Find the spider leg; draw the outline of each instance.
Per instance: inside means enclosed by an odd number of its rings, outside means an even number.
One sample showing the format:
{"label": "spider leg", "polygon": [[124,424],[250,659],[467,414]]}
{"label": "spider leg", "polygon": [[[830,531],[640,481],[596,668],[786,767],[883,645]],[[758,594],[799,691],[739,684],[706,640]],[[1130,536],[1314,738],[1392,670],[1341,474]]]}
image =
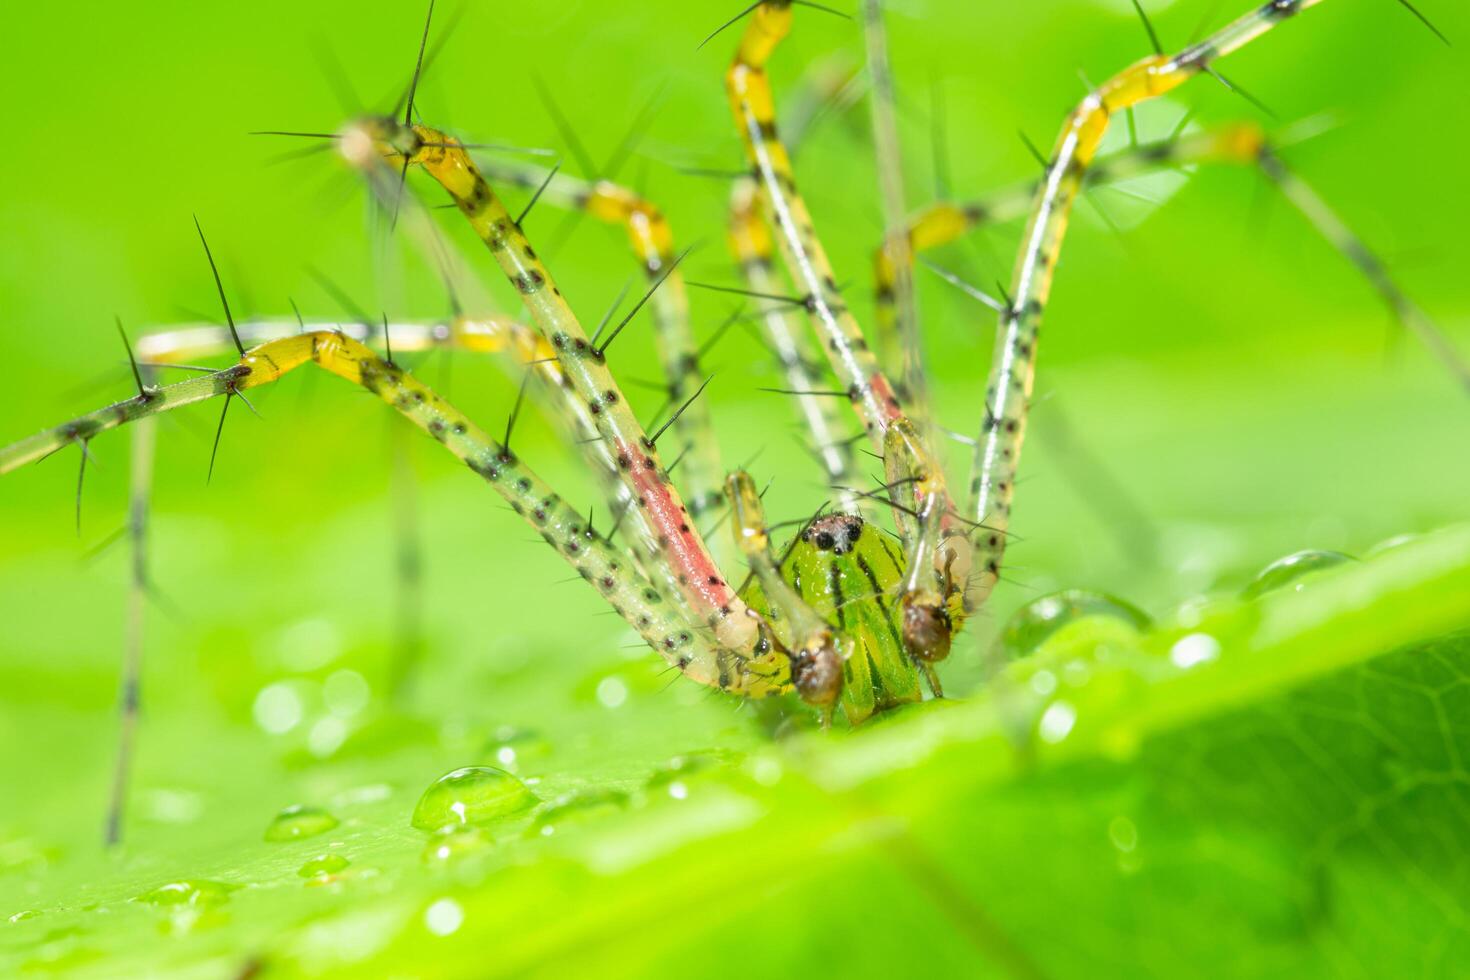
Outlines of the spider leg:
{"label": "spider leg", "polygon": [[869,100],[884,222],[884,252],[894,257],[893,271],[886,300],[890,310],[895,314],[891,329],[900,363],[888,362],[887,369],[900,371],[898,389],[910,416],[922,431],[928,424],[930,408],[912,271],[912,254],[904,228],[906,213],[901,145],[898,137],[896,104],[882,0],[861,0],[869,78],[873,81]]}
{"label": "spider leg", "polygon": [[[1470,388],[1470,367],[1439,328],[1397,285],[1381,260],[1306,182],[1286,168],[1260,124],[1236,121],[1201,132],[1137,145],[1096,161],[1085,173],[1085,187],[1100,186],[1165,169],[1205,164],[1258,166],[1324,239],[1357,268],[1381,296],[1400,324],[1413,333],[1464,387]],[[984,196],[958,202],[939,201],[922,208],[910,217],[907,233],[912,256],[951,243],[981,227],[1023,217],[1041,187],[1040,182],[1030,180]],[[875,300],[880,337],[895,330],[896,313],[891,283],[898,256],[887,244],[874,254]],[[955,278],[940,270],[952,282]],[[1088,493],[1089,502],[1098,502]]]}
{"label": "spider leg", "polygon": [[[595,429],[582,401],[566,395],[566,386],[550,346],[533,330],[503,316],[475,320],[459,317],[447,323],[416,323],[331,325],[366,342],[401,353],[439,349],[498,354],[515,371],[531,370],[551,397],[554,412],[576,440]],[[132,569],[120,691],[118,751],[106,821],[106,843],[115,845],[121,838],[140,699],[144,617],[149,590],[146,559],[148,505],[155,443],[155,419],[144,416],[133,429],[128,527]],[[392,691],[400,691],[406,685],[422,648],[420,558],[413,510],[409,447],[399,426],[391,434],[395,569],[398,625],[395,658],[390,670]],[[185,326],[144,334],[137,342],[140,390],[147,391],[158,371],[234,351],[234,335],[225,327]],[[253,321],[236,324],[236,333],[252,346],[297,336],[307,328],[299,321]]]}
{"label": "spider leg", "polygon": [[[146,604],[149,591],[147,564],[147,526],[155,452],[156,423],[153,418],[140,419],[131,434],[128,517],[127,526],[130,554],[130,569],[124,653],[119,681],[118,724],[116,753],[105,820],[104,844],[111,846],[121,841],[139,718]],[[148,369],[140,367],[140,386],[146,392],[152,376]]]}
{"label": "spider leg", "polygon": [[1394,281],[1383,262],[1349,227],[1322,197],[1308,184],[1289,169],[1268,144],[1262,143],[1257,161],[1261,169],[1280,191],[1329,243],[1358,269],[1388,306],[1400,325],[1413,333],[1426,348],[1451,372],[1462,387],[1470,392],[1470,365],[1430,317]]}
{"label": "spider leg", "polygon": [[[580,512],[568,505],[504,444],[494,440],[416,378],[341,332],[310,331],[256,345],[231,367],[167,386],[148,389],[129,399],[69,421],[0,450],[0,474],[43,457],[70,444],[174,408],[272,383],[296,368],[311,362],[367,389],[426,432],[492,486],[582,577],[589,581],[620,616],[669,662],[697,682],[750,698],[779,693],[789,685],[786,659],[767,645],[733,648],[712,641],[688,615],[684,604],[642,575],[613,544],[587,526]],[[753,617],[746,617],[753,632],[759,625]]]}
{"label": "spider leg", "polygon": [[776,237],[802,302],[812,317],[840,384],[846,387],[876,449],[881,449],[882,433],[889,421],[903,412],[892,385],[881,370],[846,303],[839,294],[830,263],[816,234],[804,201],[798,193],[787,150],[776,131],[774,102],[765,64],[774,49],[789,31],[792,15],[790,0],[767,0],[756,7],[725,80],[735,118],[761,190],[761,206],[767,210],[777,233]]}
{"label": "spider leg", "polygon": [[[827,374],[799,326],[788,304],[762,299],[757,311],[765,338],[781,364],[787,388],[795,394],[798,411],[808,431],[829,485],[840,489],[838,505],[842,511],[867,516],[873,509],[870,501],[851,490],[860,482],[853,442],[843,430],[836,400],[816,393],[826,386]],[[773,268],[773,243],[768,229],[758,211],[756,180],[747,177],[735,181],[730,208],[730,240],[738,265],[752,294],[776,295],[783,289]]]}
{"label": "spider leg", "polygon": [[[668,387],[670,404],[683,404],[705,377],[700,365],[701,352],[692,334],[686,283],[677,263],[672,229],[660,208],[634,191],[605,179],[587,180],[533,166],[489,159],[478,163],[488,181],[540,190],[540,200],[559,208],[581,212],[601,221],[622,226],[652,292],[648,302],[652,315],[656,345]],[[708,403],[697,399],[679,414],[670,431],[679,444],[680,483],[686,490],[686,506],[698,527],[723,503],[721,459]],[[717,559],[727,557],[724,538],[707,543]]]}
{"label": "spider leg", "polygon": [[725,489],[732,509],[734,537],[771,608],[773,623],[778,624],[783,638],[783,649],[789,659],[791,682],[803,699],[821,712],[823,728],[828,728],[843,688],[843,663],[851,653],[851,641],[836,631],[819,613],[806,603],[782,575],[779,562],[773,554],[760,496],[752,479],[744,471],[735,471],[728,478]]}
{"label": "spider leg", "polygon": [[1002,311],[971,479],[969,512],[983,529],[976,540],[975,569],[966,595],[970,608],[984,601],[998,581],[1035,372],[1035,355],[1040,325],[1073,206],[1085,185],[1085,177],[1113,117],[1134,106],[1168,93],[1196,75],[1209,71],[1216,60],[1233,52],[1319,0],[1273,0],[1175,56],[1154,54],[1120,73],[1086,96],[1066,120],[1034,201],[1007,307]]}
{"label": "spider leg", "polygon": [[[1411,331],[1464,387],[1470,388],[1470,366],[1430,317],[1412,302],[1389,274],[1383,262],[1304,180],[1287,169],[1259,123],[1237,122],[1166,140],[1144,143],[1096,161],[1086,172],[1085,185],[1090,187],[1122,181],[1164,169],[1203,164],[1257,165],[1326,241],[1361,271],[1404,327]],[[1007,187],[986,196],[958,202],[937,201],[911,214],[906,231],[911,257],[944,246],[980,228],[1024,217],[1042,186],[1037,180]],[[896,332],[897,313],[893,298],[898,256],[888,244],[874,252],[874,271],[876,320],[881,337]]]}
{"label": "spider leg", "polygon": [[719,648],[750,652],[759,640],[757,624],[713,560],[682,499],[659,460],[655,438],[650,438],[637,420],[607,366],[607,350],[618,335],[616,329],[599,345],[590,340],[539,256],[461,144],[441,132],[422,125],[404,127],[378,116],[359,120],[352,138],[393,166],[406,156],[442,185],[490,251],[509,281],[517,288],[537,324],[549,335],[563,373],[596,420],[598,434],[614,456],[618,476],[636,504],[631,510],[655,556],[658,576],[674,587],[695,616],[710,628]]}
{"label": "spider leg", "polygon": [[[765,66],[774,50],[790,31],[793,0],[764,0],[749,11],[750,17],[735,58],[726,75],[726,86],[734,116],[761,191],[760,201],[774,227],[787,269],[815,326],[839,384],[845,387],[876,451],[883,451],[885,429],[905,413],[899,397],[875,358],[838,289],[829,260],[815,232],[808,209],[798,191],[788,152],[777,132],[773,94]],[[970,581],[971,545],[967,535],[946,536],[936,567],[961,589]],[[932,448],[919,446],[927,459],[924,466],[942,503],[940,520],[949,528],[958,526],[952,500]]]}
{"label": "spider leg", "polygon": [[950,569],[940,570],[948,535],[961,535],[963,530],[946,530],[942,478],[935,479],[932,462],[916,427],[906,417],[892,421],[885,435],[884,462],[889,494],[896,498],[902,490],[910,490],[915,507],[895,506],[895,511],[906,547],[904,580],[899,600],[905,646],[926,677],[935,697],[942,697],[942,688],[934,664],[949,657],[952,636],[963,622],[963,603],[949,601],[959,597],[950,578]]}

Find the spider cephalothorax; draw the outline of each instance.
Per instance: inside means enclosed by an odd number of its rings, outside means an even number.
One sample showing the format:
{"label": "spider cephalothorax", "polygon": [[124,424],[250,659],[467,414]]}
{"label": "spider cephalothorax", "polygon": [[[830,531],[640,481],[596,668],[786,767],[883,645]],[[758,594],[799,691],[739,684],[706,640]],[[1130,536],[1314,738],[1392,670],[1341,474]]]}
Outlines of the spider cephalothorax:
{"label": "spider cephalothorax", "polygon": [[[903,636],[902,612],[898,601],[903,577],[903,555],[878,526],[855,515],[833,514],[816,518],[797,535],[780,558],[780,573],[799,598],[842,637],[841,706],[849,722],[858,723],[880,710],[922,699],[921,676]],[[788,648],[793,643],[788,622],[766,598],[757,579],[745,593],[752,607],[765,615]]]}

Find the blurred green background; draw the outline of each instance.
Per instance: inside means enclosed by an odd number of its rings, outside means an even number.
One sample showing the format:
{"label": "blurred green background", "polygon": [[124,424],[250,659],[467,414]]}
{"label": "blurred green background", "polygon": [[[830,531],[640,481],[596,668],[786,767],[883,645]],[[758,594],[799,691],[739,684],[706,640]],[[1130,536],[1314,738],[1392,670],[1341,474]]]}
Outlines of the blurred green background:
{"label": "blurred green background", "polygon": [[[389,709],[384,693],[393,617],[389,426],[383,407],[338,382],[296,376],[255,400],[264,419],[232,411],[212,484],[204,482],[217,404],[163,420],[154,514],[153,578],[174,614],[151,610],[136,791],[125,852],[105,857],[97,841],[111,758],[127,567],[121,546],[85,557],[124,521],[127,436],[113,433],[93,442],[79,540],[71,523],[77,459],[71,451],[0,480],[0,902],[0,914],[111,902],[218,860],[290,802],[371,799],[354,825],[385,847],[420,789],[441,773],[533,732],[551,783],[641,775],[675,754],[763,745],[760,726],[726,702],[656,676],[661,665],[628,636],[489,492],[425,439],[415,448],[429,646],[406,706]],[[1390,318],[1360,277],[1253,173],[1225,168],[1091,195],[1067,244],[1042,345],[1035,424],[1020,485],[1010,577],[948,666],[953,691],[979,684],[978,648],[1021,603],[1059,587],[1103,588],[1160,615],[1195,595],[1236,588],[1272,558],[1307,546],[1361,553],[1382,539],[1463,520],[1470,475],[1465,394]],[[0,160],[2,439],[6,442],[128,394],[130,382],[111,320],[119,314],[132,335],[218,308],[189,215],[206,227],[237,315],[342,315],[306,270],[319,267],[373,309],[404,318],[441,316],[447,305],[433,268],[371,230],[361,191],[330,155],[274,163],[293,143],[245,135],[255,129],[332,130],[345,115],[324,60],[337,60],[364,105],[385,108],[408,79],[422,19],[421,4],[261,3],[11,5],[0,17],[14,147]],[[1229,77],[1272,108],[1275,120],[1205,77],[1139,119],[1144,136],[1162,136],[1188,106],[1201,124],[1252,117],[1274,126],[1324,115],[1333,125],[1284,155],[1377,251],[1462,350],[1470,350],[1466,64],[1391,2],[1323,4],[1221,66]],[[532,83],[543,77],[596,159],[606,158],[650,97],[662,107],[623,177],[665,206],[697,280],[735,281],[723,241],[724,185],[675,169],[740,165],[720,82],[736,33],[695,49],[731,5],[655,1],[471,3],[417,98],[422,117],[473,139],[562,148]],[[1044,147],[1084,88],[1147,52],[1147,39],[1126,0],[1047,0],[1029,5],[906,0],[891,15],[912,204],[932,198],[938,168],[961,199],[1032,176],[1036,167],[1017,130]],[[775,380],[768,354],[736,332],[711,355],[711,398],[726,462],[752,461],[775,520],[807,514],[828,496],[780,397],[754,390]],[[863,319],[870,253],[881,225],[862,105],[815,130],[796,165],[820,231]],[[976,430],[995,323],[989,314],[922,271],[920,300],[941,422],[964,433]],[[585,222],[547,260],[576,309],[595,319],[635,267],[619,230]],[[131,952],[210,974],[273,933],[326,913],[298,907]],[[805,8],[772,71],[784,93],[819,59],[862,56],[855,25]],[[128,937],[90,938],[83,927],[18,933],[0,947],[21,963],[105,970]],[[414,366],[493,432],[515,393],[496,368],[462,359]],[[1008,277],[1019,229],[1007,225],[937,256],[982,284]],[[596,499],[538,418],[518,431],[523,456],[575,501]],[[1170,48],[1246,4],[1180,0],[1147,5]],[[647,324],[620,340],[613,370],[633,379],[657,373]],[[1422,7],[1452,39],[1470,39],[1470,9],[1452,0],[1423,0]],[[263,691],[297,705],[297,721],[271,734],[259,727]],[[706,337],[729,309],[723,297],[694,293],[695,330]],[[556,235],[563,220],[543,204],[527,223],[533,242]],[[943,163],[935,167],[934,91],[943,90]],[[614,708],[596,694],[611,677],[629,694]],[[487,272],[490,294],[514,311],[513,294]],[[448,221],[476,270],[490,265]],[[1096,475],[1101,464],[1128,493],[1123,502]],[[372,932],[372,904],[365,901],[353,928]],[[661,396],[630,391],[647,417]]]}

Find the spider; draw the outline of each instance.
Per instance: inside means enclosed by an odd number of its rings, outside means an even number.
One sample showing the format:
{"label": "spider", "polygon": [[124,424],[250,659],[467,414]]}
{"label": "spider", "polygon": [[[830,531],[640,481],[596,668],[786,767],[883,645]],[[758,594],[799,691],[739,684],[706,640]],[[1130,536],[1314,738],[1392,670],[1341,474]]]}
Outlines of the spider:
{"label": "spider", "polygon": [[[746,282],[738,287],[688,282],[668,222],[655,204],[609,180],[572,178],[553,168],[476,161],[476,147],[422,121],[414,104],[432,25],[431,3],[412,80],[392,113],[357,117],[333,134],[278,133],[326,140],[398,215],[410,171],[420,171],[443,190],[519,295],[530,320],[461,313],[444,322],[410,323],[359,315],[351,322],[235,320],[202,228],[198,228],[228,325],[151,332],[128,349],[137,394],[0,450],[0,474],[76,444],[85,474],[88,443],[106,430],[131,423],[135,434],[131,536],[141,557],[156,415],[185,405],[221,397],[220,431],[233,401],[309,362],[365,388],[424,431],[502,497],[671,667],[693,681],[745,699],[795,694],[828,726],[839,711],[850,725],[943,691],[938,667],[1001,576],[1036,364],[1039,330],[1074,203],[1089,184],[1185,163],[1228,162],[1257,165],[1370,280],[1406,324],[1469,385],[1470,371],[1364,245],[1276,155],[1259,127],[1245,124],[1187,133],[1099,158],[1110,124],[1201,74],[1218,75],[1217,62],[1322,0],[1272,0],[1178,53],[1156,52],[1093,88],[1070,114],[1038,180],[972,203],[941,202],[912,214],[905,207],[880,2],[865,0],[863,14],[873,90],[872,106],[887,229],[874,258],[876,317],[873,347],[848,306],[797,185],[766,69],[801,8],[828,9],[802,0],[761,0],[724,25],[743,30],[724,82],[748,169],[731,177],[730,242]],[[723,474],[687,310],[690,285],[741,293],[774,352],[838,497],[776,548],[754,477],[742,470]],[[913,304],[913,268],[920,254],[985,223],[1028,215],[1014,278],[997,298],[942,271],[994,313],[1000,325],[968,482],[957,494],[940,464]],[[625,226],[648,282],[631,313],[587,330],[493,182],[535,189],[534,197]],[[488,434],[394,358],[430,348],[499,354],[523,377],[505,434]],[[558,417],[607,497],[614,526],[601,530],[535,473],[512,445],[513,423],[527,395]],[[645,305],[652,311],[671,412],[655,431],[640,424],[614,374],[612,345]],[[145,573],[135,561],[131,636],[123,686],[123,740],[109,819],[109,839],[117,839],[138,697],[138,634]],[[839,409],[846,400],[885,472],[878,490],[861,490],[853,441],[843,438]],[[157,369],[232,350],[237,363],[168,386],[154,383]],[[704,531],[726,507],[732,534],[717,540]],[[678,443],[677,458],[664,461],[665,436]]]}

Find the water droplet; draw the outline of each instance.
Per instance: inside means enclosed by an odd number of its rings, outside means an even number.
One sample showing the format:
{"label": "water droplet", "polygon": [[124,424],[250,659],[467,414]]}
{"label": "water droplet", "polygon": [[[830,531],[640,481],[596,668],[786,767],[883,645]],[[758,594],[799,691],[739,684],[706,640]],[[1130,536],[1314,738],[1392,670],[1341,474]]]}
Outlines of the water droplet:
{"label": "water droplet", "polygon": [[427,789],[414,809],[411,823],[417,829],[432,832],[448,828],[485,823],[528,808],[539,801],[515,775],[493,767],[465,767],[446,774]]}
{"label": "water droplet", "polygon": [[278,813],[264,834],[264,840],[272,842],[289,841],[319,835],[337,827],[340,821],[326,811],[316,807],[301,805],[293,805],[285,808]]}
{"label": "water droplet", "polygon": [[688,787],[683,781],[675,781],[668,785],[667,792],[670,797],[676,800],[683,800],[688,798]]}
{"label": "water droplet", "polygon": [[427,862],[448,863],[478,852],[486,851],[495,842],[490,834],[481,827],[455,827],[446,829],[434,834],[423,854],[423,860]]}
{"label": "water droplet", "polygon": [[464,912],[459,903],[450,898],[442,898],[432,903],[426,910],[424,916],[425,925],[430,932],[438,936],[447,936],[458,930],[464,921]]}
{"label": "water droplet", "polygon": [[565,794],[549,802],[537,812],[531,825],[527,830],[527,836],[550,836],[559,828],[587,822],[598,817],[622,810],[629,802],[628,794],[620,790],[606,788],[602,789],[586,789]]}
{"label": "water droplet", "polygon": [[1042,740],[1053,744],[1058,743],[1065,739],[1074,727],[1076,719],[1076,710],[1072,705],[1064,701],[1058,701],[1049,705],[1043,713],[1039,722],[1038,731]]}
{"label": "water droplet", "polygon": [[1305,583],[1297,581],[1305,576],[1355,560],[1351,556],[1335,551],[1305,550],[1278,559],[1264,568],[1242,592],[1242,598],[1253,599],[1295,583],[1294,590],[1300,591]]}
{"label": "water droplet", "polygon": [[212,906],[221,904],[228,900],[229,894],[240,886],[209,880],[195,879],[166,883],[137,896],[134,900],[158,906]]}
{"label": "water droplet", "polygon": [[39,910],[30,909],[20,911],[9,916],[8,921],[12,923],[17,923],[26,920],[38,917],[42,914]]}
{"label": "water droplet", "polygon": [[1017,658],[1031,654],[1063,627],[1086,617],[1103,616],[1119,620],[1141,631],[1150,625],[1150,618],[1135,606],[1112,596],[1080,590],[1066,590],[1042,597],[1021,608],[1011,618],[1000,637],[1001,647],[1010,658]]}
{"label": "water droplet", "polygon": [[331,876],[343,870],[349,866],[349,860],[340,854],[328,852],[320,855],[304,862],[298,870],[298,875],[304,878],[315,878]]}

